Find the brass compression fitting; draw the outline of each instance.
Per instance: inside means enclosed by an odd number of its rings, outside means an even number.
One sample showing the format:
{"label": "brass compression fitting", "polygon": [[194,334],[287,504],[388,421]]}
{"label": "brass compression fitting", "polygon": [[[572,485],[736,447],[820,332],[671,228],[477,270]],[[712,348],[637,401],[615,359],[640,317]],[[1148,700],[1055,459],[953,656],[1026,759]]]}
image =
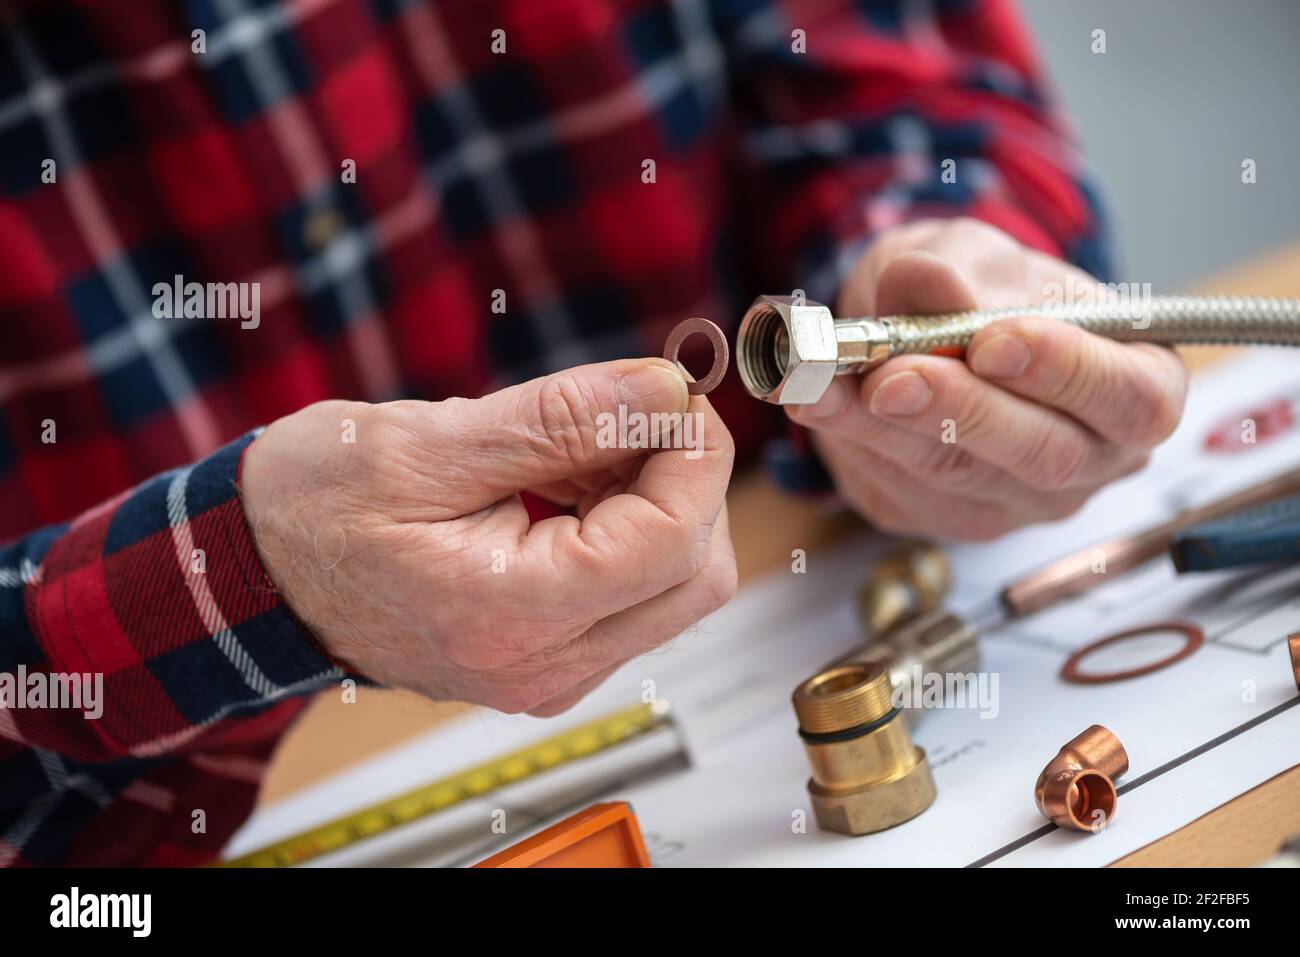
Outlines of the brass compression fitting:
{"label": "brass compression fitting", "polygon": [[976,333],[997,320],[1020,317],[1056,318],[1112,340],[1177,344],[1209,343],[1300,346],[1300,300],[1257,297],[1196,296],[1161,296],[1110,301],[1104,295],[1098,302],[1015,307],[926,316],[835,318],[826,306],[807,300],[777,296],[759,296],[746,312],[737,334],[736,360],[743,384],[753,397],[777,404],[813,404],[821,398],[836,375],[867,372],[894,356],[909,354],[960,355]]}
{"label": "brass compression fitting", "polygon": [[902,542],[875,563],[857,594],[857,611],[864,642],[847,654],[840,656],[825,667],[878,661],[889,669],[896,704],[901,702],[912,730],[925,712],[918,706],[917,682],[929,675],[967,674],[979,665],[978,629],[964,619],[940,607],[951,586],[951,570],[945,553],[935,545],[917,541]]}
{"label": "brass compression fitting", "polygon": [[921,813],[935,800],[935,788],[924,751],[913,744],[900,711],[895,707],[888,669],[881,662],[849,662],[829,668],[804,682],[794,691],[793,702],[813,774],[807,785],[816,819],[821,828],[849,835],[862,835],[897,825]]}

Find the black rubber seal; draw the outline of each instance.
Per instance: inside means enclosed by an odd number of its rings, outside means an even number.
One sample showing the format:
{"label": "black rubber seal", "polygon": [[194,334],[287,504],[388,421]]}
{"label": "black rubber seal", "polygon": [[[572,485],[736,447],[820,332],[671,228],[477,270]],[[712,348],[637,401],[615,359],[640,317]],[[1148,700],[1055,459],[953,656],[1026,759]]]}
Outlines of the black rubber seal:
{"label": "black rubber seal", "polygon": [[827,744],[856,739],[869,733],[888,723],[900,714],[900,710],[895,707],[881,717],[870,722],[833,732],[810,732],[800,729],[798,734],[807,744]]}

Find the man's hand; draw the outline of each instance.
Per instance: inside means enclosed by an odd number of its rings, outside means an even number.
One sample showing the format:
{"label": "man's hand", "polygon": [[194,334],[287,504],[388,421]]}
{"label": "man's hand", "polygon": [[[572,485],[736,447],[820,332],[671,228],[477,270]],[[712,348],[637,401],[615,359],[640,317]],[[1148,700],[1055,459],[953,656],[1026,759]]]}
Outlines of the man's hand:
{"label": "man's hand", "polygon": [[[704,397],[689,398],[683,376],[664,360],[632,360],[575,368],[478,399],[374,404],[323,402],[273,423],[246,452],[241,483],[245,506],[267,569],[290,606],[332,654],[382,684],[411,688],[433,698],[471,701],[504,711],[551,715],[571,707],[622,663],[665,642],[726,602],[735,591],[736,571],[724,503],[734,452],[730,435]],[[606,448],[598,438],[599,414],[617,415],[621,403],[634,423],[636,413],[697,413],[691,451]],[[576,508],[576,513],[531,524],[518,493],[524,489]]]}
{"label": "man's hand", "polygon": [[[893,359],[861,379],[841,376],[816,406],[788,406],[790,418],[814,430],[814,443],[843,497],[875,525],[889,532],[952,540],[989,540],[1031,522],[1062,518],[1075,512],[1103,484],[1141,468],[1153,447],[1172,433],[1180,418],[1186,391],[1186,374],[1177,353],[1156,345],[1114,343],[1055,320],[1022,319],[1001,321],[978,333],[968,348],[966,362],[940,357],[906,356]],[[1045,302],[1051,295],[1097,281],[1067,264],[1027,248],[991,226],[968,220],[918,222],[882,234],[858,263],[840,295],[837,316],[944,312]]]}

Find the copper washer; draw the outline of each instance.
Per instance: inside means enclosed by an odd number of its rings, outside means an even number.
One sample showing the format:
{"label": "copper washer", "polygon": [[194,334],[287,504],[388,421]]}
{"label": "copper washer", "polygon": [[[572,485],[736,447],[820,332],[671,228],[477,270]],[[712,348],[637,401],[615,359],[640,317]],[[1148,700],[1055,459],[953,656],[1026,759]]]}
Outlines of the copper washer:
{"label": "copper washer", "polygon": [[[1173,664],[1189,656],[1204,643],[1204,634],[1201,628],[1189,622],[1172,620],[1148,624],[1099,639],[1074,652],[1063,665],[1060,674],[1064,680],[1075,683],[1089,684],[1104,683],[1124,680],[1153,672]],[[1086,657],[1101,648],[1121,641],[1167,631],[1174,631],[1185,635],[1185,642],[1182,648],[1164,658],[1151,663],[1127,670],[1107,673],[1091,673],[1081,671],[1079,666]]]}
{"label": "copper washer", "polygon": [[699,395],[710,393],[721,382],[727,371],[729,363],[729,345],[726,337],[720,328],[711,321],[701,318],[688,318],[677,325],[670,333],[665,343],[664,358],[680,366],[678,355],[682,342],[689,336],[695,333],[703,334],[710,340],[714,349],[713,363],[708,373],[703,379],[696,381],[688,379],[688,394]]}

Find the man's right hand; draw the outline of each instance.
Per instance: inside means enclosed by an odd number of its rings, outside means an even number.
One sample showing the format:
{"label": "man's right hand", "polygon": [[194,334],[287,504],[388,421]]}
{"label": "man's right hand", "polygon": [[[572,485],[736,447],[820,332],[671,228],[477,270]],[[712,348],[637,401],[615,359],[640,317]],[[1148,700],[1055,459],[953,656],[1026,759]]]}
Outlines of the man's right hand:
{"label": "man's right hand", "polygon": [[[288,604],[331,654],[382,685],[411,688],[432,698],[471,701],[503,711],[553,715],[572,706],[624,662],[665,642],[726,602],[735,591],[736,573],[724,502],[734,451],[730,435],[705,398],[688,396],[684,379],[671,363],[650,358],[574,368],[471,401],[366,403],[322,402],[273,423],[245,452],[241,481],[244,504],[266,567]],[[603,448],[597,441],[597,416],[604,411],[617,416],[620,403],[631,413],[702,413],[702,451]],[[575,508],[576,514],[531,523],[518,493],[525,489]]]}

